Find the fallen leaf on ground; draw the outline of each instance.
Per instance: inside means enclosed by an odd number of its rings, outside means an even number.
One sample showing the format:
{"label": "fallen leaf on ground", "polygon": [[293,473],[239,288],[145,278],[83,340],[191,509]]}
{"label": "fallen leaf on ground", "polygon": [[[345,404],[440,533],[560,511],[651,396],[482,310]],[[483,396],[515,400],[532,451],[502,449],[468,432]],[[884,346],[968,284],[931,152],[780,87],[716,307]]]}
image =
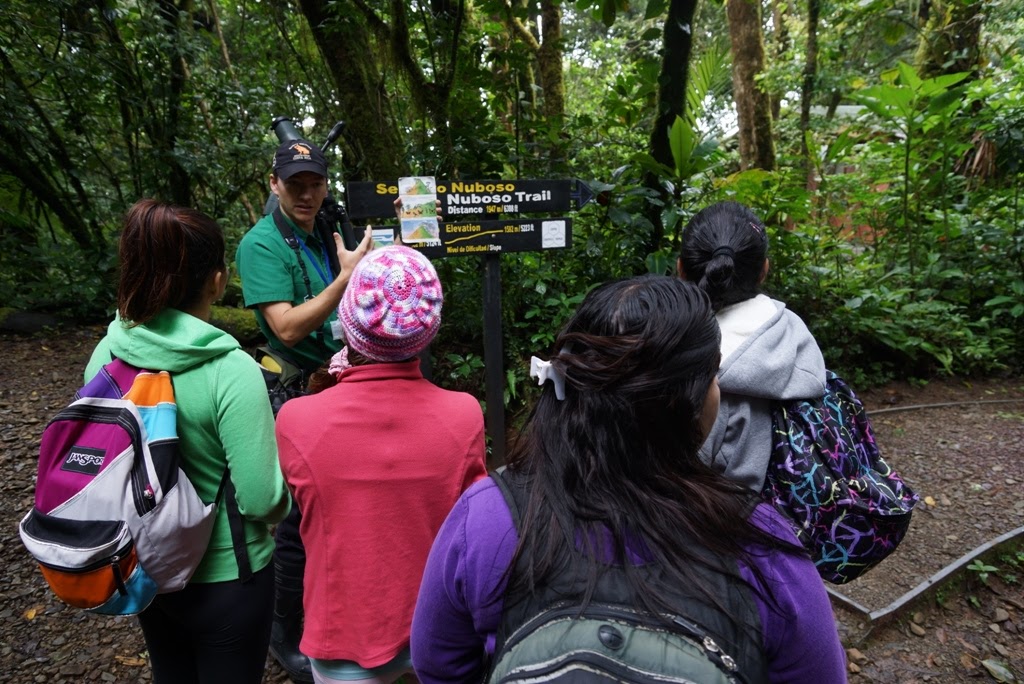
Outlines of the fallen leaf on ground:
{"label": "fallen leaf on ground", "polygon": [[982,664],[993,678],[998,682],[1015,682],[1016,680],[1013,674],[1000,662],[990,659],[982,660]]}
{"label": "fallen leaf on ground", "polygon": [[964,647],[968,650],[978,654],[979,650],[977,647],[958,636],[957,637],[957,641]]}

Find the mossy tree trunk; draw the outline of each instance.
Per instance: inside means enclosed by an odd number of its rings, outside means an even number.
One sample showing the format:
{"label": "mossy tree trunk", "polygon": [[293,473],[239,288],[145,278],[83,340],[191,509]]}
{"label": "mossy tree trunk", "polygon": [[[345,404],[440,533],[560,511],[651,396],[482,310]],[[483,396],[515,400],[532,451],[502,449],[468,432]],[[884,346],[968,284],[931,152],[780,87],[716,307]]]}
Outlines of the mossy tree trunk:
{"label": "mossy tree trunk", "polygon": [[404,145],[391,106],[387,90],[376,60],[376,51],[370,38],[370,27],[359,13],[339,6],[329,0],[300,0],[300,5],[333,80],[342,115],[347,123],[347,139],[355,155],[355,179],[395,179],[408,173]]}
{"label": "mossy tree trunk", "polygon": [[932,0],[922,2],[920,17],[924,24],[915,58],[918,73],[924,78],[966,71],[976,78],[979,73],[981,59],[980,38],[983,19],[981,0]]}
{"label": "mossy tree trunk", "polygon": [[737,109],[739,130],[739,149],[742,169],[757,168],[773,171],[776,165],[772,125],[770,96],[757,85],[756,78],[764,69],[765,56],[762,32],[760,0],[727,0],[727,14],[733,63],[733,93]]}
{"label": "mossy tree trunk", "polygon": [[810,182],[813,171],[813,162],[810,158],[810,153],[807,142],[807,134],[810,128],[810,114],[812,102],[815,91],[815,85],[817,73],[818,39],[817,33],[821,6],[821,0],[808,0],[808,13],[805,61],[802,77],[800,121],[799,126],[801,137],[801,149],[805,165],[806,176]]}

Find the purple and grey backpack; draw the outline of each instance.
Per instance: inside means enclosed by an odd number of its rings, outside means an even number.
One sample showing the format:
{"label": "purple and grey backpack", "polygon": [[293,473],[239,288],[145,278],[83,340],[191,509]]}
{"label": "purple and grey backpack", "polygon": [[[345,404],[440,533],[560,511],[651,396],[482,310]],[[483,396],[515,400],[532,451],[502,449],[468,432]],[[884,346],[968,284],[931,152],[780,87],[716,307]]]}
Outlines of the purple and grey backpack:
{"label": "purple and grey backpack", "polygon": [[[181,468],[176,427],[177,406],[169,373],[141,370],[115,358],[75,395],[75,399],[49,422],[41,438],[34,508],[20,521],[21,540],[37,562],[52,591],[67,604],[103,614],[135,614],[145,609],[156,594],[184,589],[206,551],[216,517],[217,503],[204,504]],[[226,471],[220,489],[230,488],[230,479]]]}
{"label": "purple and grey backpack", "polygon": [[864,406],[845,382],[833,372],[826,371],[826,390],[822,399],[794,401],[777,405],[773,411],[773,445],[762,496],[790,518],[800,541],[809,552],[822,578],[834,584],[841,584],[855,579],[889,555],[905,537],[918,496],[882,458]]}

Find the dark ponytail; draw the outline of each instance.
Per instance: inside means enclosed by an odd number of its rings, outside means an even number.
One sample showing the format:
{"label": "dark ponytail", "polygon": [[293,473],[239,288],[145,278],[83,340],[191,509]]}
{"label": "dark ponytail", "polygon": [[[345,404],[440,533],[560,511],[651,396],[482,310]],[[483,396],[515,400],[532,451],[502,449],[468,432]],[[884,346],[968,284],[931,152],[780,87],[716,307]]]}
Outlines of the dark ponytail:
{"label": "dark ponytail", "polygon": [[765,226],[752,211],[740,203],[729,201],[712,205],[698,212],[684,228],[680,258],[684,278],[695,283],[709,295],[715,311],[757,296],[768,245]]}

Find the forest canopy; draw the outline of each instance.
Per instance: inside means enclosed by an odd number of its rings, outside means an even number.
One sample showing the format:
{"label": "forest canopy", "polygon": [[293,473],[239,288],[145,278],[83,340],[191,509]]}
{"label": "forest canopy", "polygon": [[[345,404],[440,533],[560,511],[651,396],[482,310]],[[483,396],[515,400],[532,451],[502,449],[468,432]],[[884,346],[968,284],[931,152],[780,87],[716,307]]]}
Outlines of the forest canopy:
{"label": "forest canopy", "polygon": [[[230,251],[262,212],[275,138],[269,126],[274,116],[289,116],[318,144],[338,120],[347,127],[330,154],[334,191],[343,199],[345,182],[417,175],[450,179],[579,178],[600,194],[575,219],[571,249],[502,256],[506,404],[515,409],[529,392],[523,359],[547,351],[555,332],[590,287],[605,280],[646,272],[673,273],[683,224],[714,200],[733,199],[749,204],[769,225],[771,273],[765,287],[803,317],[819,339],[829,365],[855,380],[1019,371],[1024,354],[1024,214],[1020,199],[1024,151],[1024,4],[1010,0],[576,0],[235,0],[6,0],[0,14],[0,306],[56,313],[69,320],[101,321],[112,313],[119,218],[141,196],[197,207],[221,221]],[[445,325],[435,347],[437,380],[478,393],[483,384],[480,260],[463,256],[437,264],[447,291]],[[236,285],[224,303],[240,307]]]}

